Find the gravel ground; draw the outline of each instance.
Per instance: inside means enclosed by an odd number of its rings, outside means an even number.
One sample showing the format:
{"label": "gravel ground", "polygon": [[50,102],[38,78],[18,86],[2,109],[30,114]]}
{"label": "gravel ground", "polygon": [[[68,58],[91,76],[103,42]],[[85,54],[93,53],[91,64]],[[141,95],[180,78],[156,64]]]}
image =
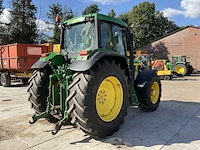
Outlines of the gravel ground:
{"label": "gravel ground", "polygon": [[63,126],[59,132],[55,135],[50,135],[54,125],[43,119],[41,119],[31,126],[28,121],[34,112],[30,109],[30,105],[28,101],[27,87],[19,83],[13,83],[12,87],[0,87],[0,149],[5,150],[29,150],[27,149],[44,150],[48,149],[51,150],[64,150],[69,149],[74,150],[78,149],[87,150],[89,149],[94,150],[104,149],[113,150],[121,149],[130,150],[128,149],[141,150],[149,149],[156,150],[169,150],[173,149],[190,150],[196,150],[200,149],[200,75],[194,75],[187,77],[175,78],[171,81],[166,81],[162,80],[162,94],[160,106],[155,112],[148,113],[142,111],[136,107],[128,107],[128,114],[125,118],[124,124],[120,127],[119,131],[103,140],[96,140],[86,135],[80,130],[77,129],[70,125]]}

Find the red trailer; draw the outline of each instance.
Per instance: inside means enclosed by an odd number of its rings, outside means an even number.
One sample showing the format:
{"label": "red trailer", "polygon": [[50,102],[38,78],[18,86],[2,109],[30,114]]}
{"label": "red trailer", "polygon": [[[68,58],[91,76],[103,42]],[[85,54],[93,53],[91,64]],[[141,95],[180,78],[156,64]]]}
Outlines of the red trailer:
{"label": "red trailer", "polygon": [[0,85],[5,86],[10,86],[11,84],[11,78],[16,78],[21,79],[23,83],[26,83],[28,80],[32,75],[33,71],[31,68],[31,67],[40,57],[42,53],[47,53],[49,48],[48,46],[42,45],[27,44],[15,43],[16,44],[1,45],[0,48]]}

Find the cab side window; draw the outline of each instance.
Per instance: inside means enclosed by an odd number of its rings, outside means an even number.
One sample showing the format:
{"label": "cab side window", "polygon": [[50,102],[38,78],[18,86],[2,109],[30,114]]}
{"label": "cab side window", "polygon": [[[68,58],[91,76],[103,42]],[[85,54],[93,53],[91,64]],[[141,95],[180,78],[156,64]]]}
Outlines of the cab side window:
{"label": "cab side window", "polygon": [[123,34],[121,28],[115,25],[112,25],[106,22],[101,22],[101,47],[105,49],[110,49],[118,52],[123,55],[125,55],[124,41]]}

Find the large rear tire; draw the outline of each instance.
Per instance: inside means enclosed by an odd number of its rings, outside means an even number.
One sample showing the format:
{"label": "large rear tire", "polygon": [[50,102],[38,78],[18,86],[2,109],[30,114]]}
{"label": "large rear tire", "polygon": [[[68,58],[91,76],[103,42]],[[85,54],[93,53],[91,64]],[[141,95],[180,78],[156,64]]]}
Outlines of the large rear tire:
{"label": "large rear tire", "polygon": [[148,111],[155,111],[158,107],[160,102],[161,94],[161,84],[160,79],[154,72],[153,74],[151,70],[147,70],[142,72],[137,76],[135,83],[135,88],[136,94],[140,103],[139,107],[140,105],[141,110]]}
{"label": "large rear tire", "polygon": [[[30,101],[31,105],[31,106],[34,110],[36,114],[38,114],[42,113],[46,111],[47,103],[47,98],[49,94],[49,89],[48,91],[49,83],[49,76],[51,71],[46,68],[42,68],[34,72],[32,77],[30,78],[28,82],[29,82],[29,86],[27,92],[29,93],[29,97],[28,100]],[[50,122],[54,122],[58,121],[51,115],[50,114],[48,118],[45,118]]]}
{"label": "large rear tire", "polygon": [[11,78],[9,73],[1,73],[1,76],[0,81],[2,86],[7,87],[11,86]]}
{"label": "large rear tire", "polygon": [[124,121],[124,117],[126,116],[129,96],[129,90],[127,81],[127,77],[124,71],[120,66],[120,65],[113,62],[104,61],[96,64],[93,68],[86,72],[82,73],[76,73],[73,77],[73,82],[69,86],[70,94],[67,100],[69,103],[69,109],[68,111],[72,119],[70,122],[91,136],[95,138],[104,138],[108,135],[112,134],[119,129],[119,127]]}
{"label": "large rear tire", "polygon": [[30,94],[29,98],[30,104],[31,102],[32,107],[37,114],[44,112],[45,112],[47,104],[47,101],[46,101],[49,91],[48,93],[49,78],[47,73],[45,69],[41,69],[34,72],[33,75],[28,82],[29,82],[28,93]]}
{"label": "large rear tire", "polygon": [[191,65],[186,66],[188,67],[188,71],[186,75],[189,76],[193,73],[194,69]]}

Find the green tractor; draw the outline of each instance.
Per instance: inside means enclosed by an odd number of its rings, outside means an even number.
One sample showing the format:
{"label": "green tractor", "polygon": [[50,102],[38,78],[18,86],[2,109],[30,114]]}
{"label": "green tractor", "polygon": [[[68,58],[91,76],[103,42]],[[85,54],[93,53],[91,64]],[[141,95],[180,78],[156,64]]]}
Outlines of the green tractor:
{"label": "green tractor", "polygon": [[70,122],[76,127],[80,129],[92,137],[97,138],[104,138],[118,130],[120,125],[124,122],[124,118],[127,114],[127,109],[128,105],[136,105],[145,111],[155,111],[159,105],[161,94],[161,82],[154,70],[145,70],[137,73],[138,75],[134,79],[136,70],[134,67],[133,42],[133,35],[125,22],[105,15],[94,13],[70,19],[64,22],[61,26],[61,54],[51,53],[43,54],[39,60],[31,67],[37,69],[29,81],[29,86],[28,91],[29,95],[29,100],[35,112],[30,121],[31,125],[41,118],[45,118],[50,122],[55,122],[55,130],[52,131],[52,134],[56,134],[60,129],[62,125]]}
{"label": "green tractor", "polygon": [[182,55],[173,55],[172,58],[172,66],[171,64],[172,68],[171,69],[177,74],[185,76],[186,75],[188,75],[189,76],[194,70],[190,63],[191,62],[187,62],[187,57]]}

